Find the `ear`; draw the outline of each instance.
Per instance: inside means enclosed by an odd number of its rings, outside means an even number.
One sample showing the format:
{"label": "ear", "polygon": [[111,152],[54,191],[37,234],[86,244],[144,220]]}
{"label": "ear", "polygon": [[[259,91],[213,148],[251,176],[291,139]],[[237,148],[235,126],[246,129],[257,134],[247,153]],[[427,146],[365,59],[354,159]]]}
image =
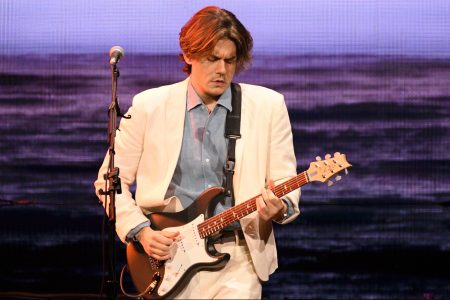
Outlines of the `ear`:
{"label": "ear", "polygon": [[192,64],[192,60],[188,55],[183,52],[183,57],[186,63],[190,65]]}

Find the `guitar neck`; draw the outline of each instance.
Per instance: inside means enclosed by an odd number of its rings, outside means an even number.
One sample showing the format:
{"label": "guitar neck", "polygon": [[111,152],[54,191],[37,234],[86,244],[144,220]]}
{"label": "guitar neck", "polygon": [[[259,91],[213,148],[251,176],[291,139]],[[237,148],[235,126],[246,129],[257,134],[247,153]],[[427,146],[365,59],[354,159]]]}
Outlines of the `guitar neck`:
{"label": "guitar neck", "polygon": [[[256,200],[261,194],[256,196],[208,219],[198,225],[198,229],[200,237],[204,238],[213,234],[224,228],[230,224],[257,210],[256,204]],[[307,172],[305,171],[275,187],[271,190],[276,197],[280,198],[288,193],[301,187],[309,182]]]}

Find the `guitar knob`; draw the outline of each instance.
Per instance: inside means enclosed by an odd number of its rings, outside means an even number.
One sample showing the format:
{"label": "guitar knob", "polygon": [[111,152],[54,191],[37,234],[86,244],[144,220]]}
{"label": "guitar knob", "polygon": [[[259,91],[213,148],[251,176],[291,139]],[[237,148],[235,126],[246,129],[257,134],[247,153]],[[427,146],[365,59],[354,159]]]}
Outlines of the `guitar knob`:
{"label": "guitar knob", "polygon": [[325,156],[325,160],[326,158],[327,160],[331,158],[331,155],[330,154],[326,154]]}
{"label": "guitar knob", "polygon": [[341,153],[339,152],[335,152],[334,155],[334,157],[337,157],[341,155]]}
{"label": "guitar knob", "polygon": [[336,181],[339,181],[343,178],[339,175],[337,175],[335,178]]}
{"label": "guitar knob", "polygon": [[333,181],[329,180],[327,183],[327,184],[329,187],[333,185],[334,184]]}
{"label": "guitar knob", "polygon": [[316,161],[321,161],[321,157],[320,156],[316,156]]}

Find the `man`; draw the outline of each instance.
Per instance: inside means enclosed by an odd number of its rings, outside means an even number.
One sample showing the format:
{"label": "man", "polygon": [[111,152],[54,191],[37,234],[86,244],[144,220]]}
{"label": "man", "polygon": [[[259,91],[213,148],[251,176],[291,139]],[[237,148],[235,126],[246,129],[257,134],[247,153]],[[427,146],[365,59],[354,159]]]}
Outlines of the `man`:
{"label": "man", "polygon": [[[115,151],[115,162],[120,171],[123,192],[116,197],[116,226],[118,235],[123,242],[139,241],[148,255],[158,260],[164,261],[170,258],[172,244],[183,238],[178,231],[165,232],[152,229],[146,215],[152,212],[168,212],[179,211],[192,204],[202,191],[212,186],[222,186],[225,177],[224,168],[227,159],[228,141],[224,134],[227,113],[232,111],[230,85],[236,72],[242,71],[251,61],[252,39],[250,34],[232,12],[216,7],[206,7],[194,15],[181,30],[180,37],[181,57],[185,64],[184,71],[190,76],[182,82],[145,91],[135,96],[128,113],[132,119],[123,119],[116,138]],[[298,217],[299,190],[290,193],[279,200],[270,189],[275,184],[286,180],[296,175],[296,161],[293,148],[291,127],[283,96],[267,88],[240,83],[242,93],[240,130],[241,138],[237,140],[235,150],[236,163],[233,180],[235,200],[238,204],[260,194],[256,201],[257,210],[221,231],[214,248],[221,252],[230,253],[231,259],[222,270],[214,271],[201,271],[195,274],[188,285],[178,294],[177,298],[238,299],[252,299],[261,298],[261,281],[266,281],[278,266],[272,222],[287,223]],[[108,161],[106,157],[95,183],[96,191],[105,187],[103,176],[106,172]],[[232,199],[228,198],[216,206],[216,213],[232,206]],[[129,187],[136,182],[136,192],[134,200]]]}

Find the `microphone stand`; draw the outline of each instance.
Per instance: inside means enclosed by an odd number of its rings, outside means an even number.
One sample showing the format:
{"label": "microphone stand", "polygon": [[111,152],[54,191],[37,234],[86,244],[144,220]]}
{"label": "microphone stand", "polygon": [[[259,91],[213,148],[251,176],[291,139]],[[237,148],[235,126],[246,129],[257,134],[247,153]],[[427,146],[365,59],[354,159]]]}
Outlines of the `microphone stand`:
{"label": "microphone stand", "polygon": [[106,290],[108,299],[112,300],[117,298],[118,286],[118,282],[116,276],[115,266],[116,262],[116,247],[115,243],[116,229],[116,216],[115,199],[116,193],[121,195],[121,181],[119,177],[119,168],[115,167],[114,162],[115,148],[115,140],[117,125],[117,116],[123,117],[128,119],[132,116],[124,116],[120,111],[117,95],[117,80],[120,75],[116,63],[111,65],[112,71],[112,100],[108,110],[108,116],[109,120],[108,125],[109,162],[107,172],[104,176],[105,182],[105,190],[99,190],[100,194],[105,196],[105,214],[107,211],[109,228],[107,239],[108,253],[108,273],[106,279]]}

